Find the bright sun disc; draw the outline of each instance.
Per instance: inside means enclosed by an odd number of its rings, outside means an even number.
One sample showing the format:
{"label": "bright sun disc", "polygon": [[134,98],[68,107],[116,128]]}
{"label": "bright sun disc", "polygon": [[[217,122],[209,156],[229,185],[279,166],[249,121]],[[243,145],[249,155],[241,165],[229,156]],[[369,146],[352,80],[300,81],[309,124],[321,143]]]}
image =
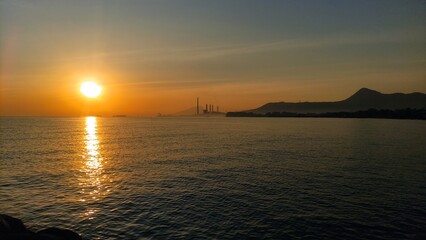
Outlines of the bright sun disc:
{"label": "bright sun disc", "polygon": [[80,89],[81,93],[85,96],[90,98],[94,98],[100,95],[102,88],[97,84],[93,82],[85,82],[81,85]]}

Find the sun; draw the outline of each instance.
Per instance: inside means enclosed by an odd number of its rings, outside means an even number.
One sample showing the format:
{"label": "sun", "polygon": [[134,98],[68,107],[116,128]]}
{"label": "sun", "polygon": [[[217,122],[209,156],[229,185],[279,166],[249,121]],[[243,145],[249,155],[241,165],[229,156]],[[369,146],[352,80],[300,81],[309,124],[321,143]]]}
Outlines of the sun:
{"label": "sun", "polygon": [[89,98],[95,98],[100,95],[101,91],[102,93],[102,88],[96,83],[94,82],[89,81],[82,83],[82,84],[80,88],[80,92],[85,96]]}

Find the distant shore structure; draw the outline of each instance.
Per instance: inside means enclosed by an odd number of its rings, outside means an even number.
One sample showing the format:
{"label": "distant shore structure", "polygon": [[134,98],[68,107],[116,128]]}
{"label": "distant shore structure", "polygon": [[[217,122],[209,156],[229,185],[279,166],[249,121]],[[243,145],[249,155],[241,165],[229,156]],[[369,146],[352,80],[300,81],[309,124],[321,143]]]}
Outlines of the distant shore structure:
{"label": "distant shore structure", "polygon": [[[216,105],[216,110],[215,112],[215,108],[214,104],[205,104],[205,109],[203,109],[202,113],[203,115],[210,114],[221,114],[221,112],[219,111],[219,107],[220,106]],[[196,115],[200,115],[200,106],[199,97],[197,97],[196,102]]]}

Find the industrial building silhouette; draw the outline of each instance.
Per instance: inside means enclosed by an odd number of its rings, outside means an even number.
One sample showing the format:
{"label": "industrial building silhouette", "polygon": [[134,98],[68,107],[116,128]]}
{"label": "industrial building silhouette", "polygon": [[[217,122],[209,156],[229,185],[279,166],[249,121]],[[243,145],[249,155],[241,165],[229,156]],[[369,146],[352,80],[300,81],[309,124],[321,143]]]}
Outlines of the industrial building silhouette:
{"label": "industrial building silhouette", "polygon": [[[221,112],[219,110],[219,106],[216,106],[216,110],[215,107],[213,104],[205,104],[205,109],[203,109],[202,114],[220,114]],[[199,99],[197,96],[196,111],[196,115],[200,115],[200,106]]]}

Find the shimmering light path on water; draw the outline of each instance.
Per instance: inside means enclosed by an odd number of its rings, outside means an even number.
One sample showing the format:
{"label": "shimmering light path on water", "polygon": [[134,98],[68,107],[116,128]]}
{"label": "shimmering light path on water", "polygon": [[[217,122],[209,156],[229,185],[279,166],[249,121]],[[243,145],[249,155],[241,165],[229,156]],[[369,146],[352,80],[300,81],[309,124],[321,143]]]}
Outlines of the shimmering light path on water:
{"label": "shimmering light path on water", "polygon": [[318,239],[412,239],[425,237],[426,213],[426,175],[426,121],[359,119],[287,119],[221,118],[89,118],[1,118],[0,167],[0,211],[17,217],[36,229],[52,226],[68,227],[79,232],[87,239],[140,239],[219,238]]}
{"label": "shimmering light path on water", "polygon": [[[104,186],[104,182],[108,180],[106,175],[103,174],[103,160],[100,154],[99,148],[99,141],[97,137],[97,121],[96,117],[86,117],[85,137],[84,141],[86,150],[82,157],[85,163],[86,164],[82,164],[81,172],[85,173],[77,180],[80,187],[80,201],[85,202],[95,202],[100,200],[102,196],[103,196],[109,192],[108,188]],[[100,209],[94,208],[89,208],[81,214],[88,218],[93,219],[93,215]]]}

